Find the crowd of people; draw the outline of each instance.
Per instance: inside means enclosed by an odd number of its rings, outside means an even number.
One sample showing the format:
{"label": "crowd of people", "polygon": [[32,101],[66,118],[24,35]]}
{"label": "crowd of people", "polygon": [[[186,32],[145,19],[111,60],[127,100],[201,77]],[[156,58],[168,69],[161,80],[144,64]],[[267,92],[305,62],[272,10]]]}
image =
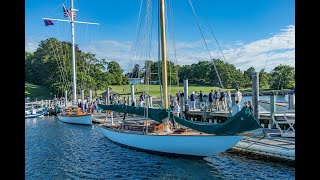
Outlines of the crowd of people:
{"label": "crowd of people", "polygon": [[[217,111],[227,111],[233,115],[234,115],[238,112],[243,108],[247,108],[248,107],[250,111],[253,111],[253,107],[251,101],[245,102],[241,108],[240,102],[242,101],[242,94],[239,88],[236,88],[236,93],[234,93],[235,99],[235,103],[232,107],[232,95],[230,91],[225,92],[219,89],[217,90],[212,90],[207,94],[203,94],[202,89],[196,97],[195,91],[191,92],[187,99],[188,99],[182,106],[180,99],[184,99],[184,92],[180,91],[174,96],[170,95],[170,106],[174,115],[189,119],[188,115],[190,110],[200,109],[201,111],[205,111],[205,106],[207,106],[207,110],[212,112]],[[198,99],[198,108],[196,106],[196,99]],[[182,113],[180,113],[181,109],[182,107]]]}
{"label": "crowd of people", "polygon": [[[235,99],[235,103],[233,106],[232,99],[232,95],[229,89],[227,92],[219,90],[212,90],[207,94],[203,94],[203,91],[201,89],[197,97],[195,91],[191,92],[186,101],[182,106],[181,104],[183,101],[185,95],[184,92],[179,90],[174,96],[170,95],[170,107],[174,115],[185,118],[185,119],[189,119],[188,113],[192,110],[199,109],[203,112],[207,106],[207,110],[212,112],[217,111],[227,111],[232,114],[232,116],[239,112],[243,108],[248,108],[249,111],[253,112],[253,107],[250,101],[244,102],[242,108],[240,104],[242,100],[242,94],[240,89],[236,88],[236,92],[234,93]],[[130,101],[130,105],[128,102],[128,98],[119,96],[110,95],[108,99],[109,99],[109,104],[124,104],[128,105],[141,107],[145,106],[146,96],[142,91],[137,101],[137,103],[133,100]],[[79,108],[81,108],[83,112],[94,112],[99,110],[97,104],[101,104],[103,102],[103,98],[97,98],[91,101],[85,99],[82,103],[82,99],[78,99],[77,103]],[[60,104],[64,102],[64,97],[59,98],[55,97],[53,100],[55,104]],[[198,108],[196,106],[196,100],[198,100]]]}

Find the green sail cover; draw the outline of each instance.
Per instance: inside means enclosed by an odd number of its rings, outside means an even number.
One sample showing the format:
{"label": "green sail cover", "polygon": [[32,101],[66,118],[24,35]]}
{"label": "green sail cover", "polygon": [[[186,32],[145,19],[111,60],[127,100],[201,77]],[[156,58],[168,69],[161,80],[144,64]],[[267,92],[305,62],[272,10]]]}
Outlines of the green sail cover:
{"label": "green sail cover", "polygon": [[211,134],[222,135],[233,135],[235,134],[253,130],[260,128],[262,128],[258,123],[256,119],[253,116],[248,109],[242,109],[242,110],[229,119],[222,123],[212,124],[214,123],[203,123],[186,120],[176,116],[174,116],[175,121],[180,124],[184,126],[200,132]]}
{"label": "green sail cover", "polygon": [[[180,124],[184,126],[200,132],[211,134],[222,135],[231,135],[248,131],[254,130],[262,127],[257,123],[257,121],[247,109],[243,109],[235,115],[224,122],[216,124],[210,123],[197,122],[186,120],[176,116],[174,116],[175,121]],[[130,114],[145,115],[146,108],[142,107],[136,107],[124,105],[123,104],[117,105],[108,105],[98,104],[98,109],[109,110],[119,112],[126,112]],[[156,121],[161,123],[163,119],[168,117],[169,112],[165,109],[148,108],[148,117]]]}
{"label": "green sail cover", "polygon": [[[127,105],[122,104],[112,105],[108,105],[98,104],[98,107],[99,109],[108,110],[119,112],[127,112],[128,114],[145,115],[146,108],[142,107],[127,106]],[[164,118],[168,117],[168,112],[164,109],[148,108],[148,117],[158,122],[161,122]]]}

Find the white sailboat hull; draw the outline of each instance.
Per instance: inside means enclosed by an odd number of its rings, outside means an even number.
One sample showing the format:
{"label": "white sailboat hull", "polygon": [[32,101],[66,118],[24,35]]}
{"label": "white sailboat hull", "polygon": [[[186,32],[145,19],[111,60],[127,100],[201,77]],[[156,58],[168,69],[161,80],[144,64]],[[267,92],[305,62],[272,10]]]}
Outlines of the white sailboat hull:
{"label": "white sailboat hull", "polygon": [[57,116],[60,121],[67,123],[77,124],[88,125],[92,125],[92,116],[91,114],[78,116],[67,116],[63,114],[59,113]]}
{"label": "white sailboat hull", "polygon": [[27,114],[25,114],[25,118],[33,118],[40,117],[48,113],[48,110],[46,109],[39,111],[32,114],[31,113]]}
{"label": "white sailboat hull", "polygon": [[225,151],[236,145],[242,138],[241,136],[224,136],[202,135],[145,135],[124,133],[115,131],[109,128],[99,127],[102,133],[110,140],[123,145],[142,150],[155,152],[160,153],[181,155],[194,156],[200,156],[202,157],[211,156]]}

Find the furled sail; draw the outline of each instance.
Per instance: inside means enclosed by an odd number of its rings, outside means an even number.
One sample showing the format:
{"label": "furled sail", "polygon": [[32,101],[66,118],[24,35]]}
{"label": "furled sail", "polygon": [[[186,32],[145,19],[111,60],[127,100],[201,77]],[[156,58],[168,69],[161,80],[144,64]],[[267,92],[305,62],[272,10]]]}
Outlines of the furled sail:
{"label": "furled sail", "polygon": [[[242,110],[232,117],[231,117],[224,122],[215,124],[212,123],[198,122],[188,120],[175,116],[173,116],[176,122],[184,126],[203,133],[221,135],[231,135],[248,131],[254,130],[262,127],[258,123],[251,113],[245,109]],[[107,110],[119,112],[127,112],[128,114],[145,115],[146,110],[148,110],[148,117],[160,123],[164,118],[167,118],[170,112],[165,109],[148,108],[140,107],[129,106],[121,104],[122,105],[108,105],[98,104],[99,109]]]}
{"label": "furled sail", "polygon": [[140,115],[144,116],[146,113],[147,115],[146,110],[148,110],[148,117],[155,121],[160,122],[167,117],[168,117],[168,113],[170,113],[170,111],[168,111],[165,109],[147,108],[143,107],[139,107],[129,106],[122,104],[112,105],[108,105],[98,104],[98,108],[105,110],[115,111],[116,112],[126,112],[129,114],[133,114]]}
{"label": "furled sail", "polygon": [[197,131],[210,134],[223,135],[231,135],[248,131],[254,130],[260,128],[262,128],[252,114],[246,109],[242,109],[242,110],[222,123],[208,123],[198,122],[186,120],[176,116],[174,116],[175,121],[180,124],[187,127]]}

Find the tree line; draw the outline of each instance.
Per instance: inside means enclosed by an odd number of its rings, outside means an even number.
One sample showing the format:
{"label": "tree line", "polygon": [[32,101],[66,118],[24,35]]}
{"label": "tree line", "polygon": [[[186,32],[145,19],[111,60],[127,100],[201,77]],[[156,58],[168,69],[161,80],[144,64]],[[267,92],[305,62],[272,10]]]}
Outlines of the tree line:
{"label": "tree line", "polygon": [[[72,87],[72,50],[70,42],[60,41],[54,38],[49,38],[40,42],[38,47],[35,52],[31,53],[29,52],[25,52],[25,81],[38,85],[48,87],[53,94],[63,94],[66,89],[69,97],[71,95]],[[129,83],[127,78],[123,75],[123,71],[120,66],[116,61],[107,61],[104,59],[97,59],[94,54],[81,51],[77,44],[76,47],[75,55],[76,59],[76,71],[77,89],[92,89],[97,97],[97,90],[105,89],[110,85],[124,85]]]}
{"label": "tree line", "polygon": [[[183,79],[188,79],[189,84],[209,86],[221,86],[216,72],[214,66],[215,64],[224,88],[250,88],[252,85],[252,73],[256,71],[254,67],[250,67],[243,72],[238,69],[232,64],[223,61],[219,59],[214,59],[211,61],[199,61],[190,65],[184,65],[182,66],[176,65],[171,61],[167,61],[168,75],[168,81],[172,86],[178,83],[183,83]],[[260,88],[278,89],[276,90],[285,89],[292,89],[295,84],[295,68],[287,65],[281,64],[277,66],[269,73],[262,69],[259,72],[259,84]],[[131,72],[125,74],[125,76],[129,78],[144,78],[145,83],[158,83],[159,77],[162,73],[161,69],[162,67],[162,62],[147,60],[141,69],[139,64],[135,64],[135,65]]]}
{"label": "tree line", "polygon": [[[49,38],[40,42],[38,47],[34,53],[25,52],[25,81],[34,84],[47,87],[55,94],[62,94],[66,89],[71,96],[72,84],[72,51],[70,42],[60,41],[54,38]],[[155,84],[159,84],[159,76],[161,77],[162,62],[158,61],[146,60],[141,68],[139,64],[135,64],[131,72],[125,74],[120,65],[115,61],[108,61],[104,59],[97,59],[94,54],[87,52],[83,52],[76,44],[76,67],[77,89],[92,89],[97,97],[97,90],[105,89],[111,85],[125,85],[129,84],[129,78],[143,78],[145,83]],[[171,61],[167,61],[168,83],[172,85],[179,83],[183,83],[183,79],[188,79],[189,84],[209,86],[221,86],[217,75],[213,65],[215,65],[219,74],[224,87],[229,89],[237,87],[242,88],[251,87],[252,81],[252,73],[255,72],[255,68],[251,67],[242,72],[232,64],[223,61],[219,59],[214,59],[210,61],[199,61],[190,65],[176,65]],[[294,87],[295,83],[295,68],[290,66],[281,64],[277,66],[269,73],[263,69],[259,71],[259,82],[260,88],[281,89],[290,89]]]}

